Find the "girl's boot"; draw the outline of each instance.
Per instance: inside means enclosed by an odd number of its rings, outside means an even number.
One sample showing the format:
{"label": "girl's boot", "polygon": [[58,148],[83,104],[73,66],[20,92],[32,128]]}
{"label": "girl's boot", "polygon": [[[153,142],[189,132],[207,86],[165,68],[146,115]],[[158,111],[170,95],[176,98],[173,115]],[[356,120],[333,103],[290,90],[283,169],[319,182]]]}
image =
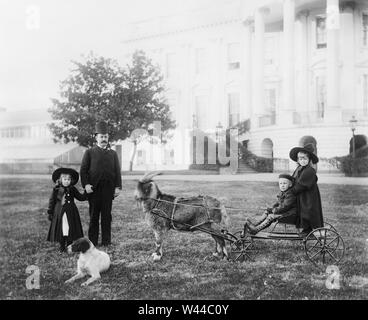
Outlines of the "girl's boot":
{"label": "girl's boot", "polygon": [[61,254],[62,253],[66,251],[67,239],[67,237],[63,236],[60,242],[60,246],[59,250]]}

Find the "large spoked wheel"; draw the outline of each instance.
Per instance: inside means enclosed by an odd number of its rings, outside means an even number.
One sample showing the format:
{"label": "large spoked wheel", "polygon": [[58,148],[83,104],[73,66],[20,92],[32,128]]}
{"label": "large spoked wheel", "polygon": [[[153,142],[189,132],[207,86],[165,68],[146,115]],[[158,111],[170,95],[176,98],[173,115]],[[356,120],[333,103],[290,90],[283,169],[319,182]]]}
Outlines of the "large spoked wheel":
{"label": "large spoked wheel", "polygon": [[247,260],[254,261],[254,257],[256,253],[256,250],[253,239],[248,235],[247,234],[243,236],[241,231],[239,231],[234,234],[237,238],[238,239],[231,243],[230,248],[230,256],[232,261],[234,261],[243,262]]}
{"label": "large spoked wheel", "polygon": [[337,232],[337,231],[332,224],[328,223],[329,222],[324,221],[324,227],[330,229],[331,229],[336,232]]}
{"label": "large spoked wheel", "polygon": [[309,260],[317,266],[321,267],[327,265],[337,265],[342,259],[344,255],[345,251],[345,246],[342,238],[335,229],[327,227],[322,227],[314,230],[308,234],[304,241],[304,245],[306,254]]}

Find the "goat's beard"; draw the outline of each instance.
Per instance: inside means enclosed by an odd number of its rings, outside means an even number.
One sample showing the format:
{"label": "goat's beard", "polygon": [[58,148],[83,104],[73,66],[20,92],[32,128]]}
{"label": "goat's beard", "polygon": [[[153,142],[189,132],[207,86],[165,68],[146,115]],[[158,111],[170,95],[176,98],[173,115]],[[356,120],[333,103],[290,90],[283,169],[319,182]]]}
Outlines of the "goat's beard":
{"label": "goat's beard", "polygon": [[144,212],[149,211],[150,211],[151,205],[150,201],[138,199],[136,201],[136,205],[138,209],[142,209]]}
{"label": "goat's beard", "polygon": [[136,202],[136,206],[138,209],[142,209],[143,206],[142,201],[143,200],[138,200],[137,198]]}

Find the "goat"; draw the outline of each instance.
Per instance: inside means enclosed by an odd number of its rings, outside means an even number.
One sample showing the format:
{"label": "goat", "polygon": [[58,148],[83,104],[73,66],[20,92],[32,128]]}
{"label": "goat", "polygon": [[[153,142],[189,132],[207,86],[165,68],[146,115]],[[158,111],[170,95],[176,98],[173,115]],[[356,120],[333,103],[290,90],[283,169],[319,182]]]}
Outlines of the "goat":
{"label": "goat", "polygon": [[228,258],[225,241],[221,234],[221,230],[227,228],[228,222],[228,217],[225,207],[220,200],[209,196],[200,196],[188,198],[178,198],[172,195],[162,193],[152,178],[162,173],[158,172],[149,172],[139,180],[134,193],[135,199],[142,208],[145,215],[146,221],[154,233],[155,237],[156,250],[152,255],[154,261],[158,261],[162,258],[163,252],[162,247],[164,238],[168,230],[173,229],[180,231],[195,231],[199,229],[210,233],[216,244],[216,249],[213,255],[222,258]]}

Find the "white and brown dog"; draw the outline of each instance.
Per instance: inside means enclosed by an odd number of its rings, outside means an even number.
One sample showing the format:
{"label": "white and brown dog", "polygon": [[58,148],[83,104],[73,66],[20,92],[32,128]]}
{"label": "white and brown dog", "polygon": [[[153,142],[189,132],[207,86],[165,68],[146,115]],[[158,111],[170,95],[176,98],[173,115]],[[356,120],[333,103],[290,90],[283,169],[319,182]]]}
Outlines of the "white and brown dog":
{"label": "white and brown dog", "polygon": [[70,283],[76,280],[84,277],[90,275],[91,277],[86,281],[81,284],[81,286],[86,286],[95,281],[101,278],[100,273],[108,270],[111,264],[109,255],[105,252],[96,249],[92,242],[86,237],[84,237],[77,240],[67,247],[67,251],[70,255],[72,253],[81,252],[80,253],[77,265],[77,274],[71,278],[65,281],[65,283]]}

